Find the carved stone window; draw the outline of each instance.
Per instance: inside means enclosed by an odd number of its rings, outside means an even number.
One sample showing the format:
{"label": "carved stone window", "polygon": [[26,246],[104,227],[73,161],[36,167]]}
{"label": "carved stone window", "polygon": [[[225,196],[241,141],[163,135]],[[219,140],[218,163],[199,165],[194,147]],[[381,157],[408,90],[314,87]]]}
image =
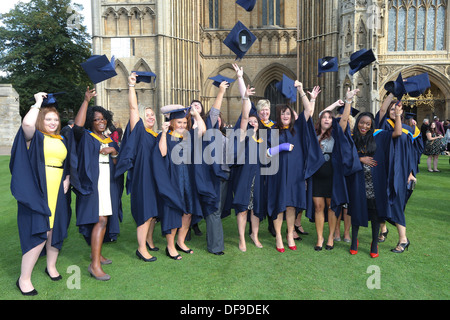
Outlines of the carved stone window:
{"label": "carved stone window", "polygon": [[277,26],[281,25],[281,18],[280,20],[281,12],[281,0],[262,0],[262,25],[265,26]]}
{"label": "carved stone window", "polygon": [[448,0],[389,0],[389,20],[388,51],[429,51],[444,50],[446,45],[445,40],[446,37],[445,32],[446,13]]}

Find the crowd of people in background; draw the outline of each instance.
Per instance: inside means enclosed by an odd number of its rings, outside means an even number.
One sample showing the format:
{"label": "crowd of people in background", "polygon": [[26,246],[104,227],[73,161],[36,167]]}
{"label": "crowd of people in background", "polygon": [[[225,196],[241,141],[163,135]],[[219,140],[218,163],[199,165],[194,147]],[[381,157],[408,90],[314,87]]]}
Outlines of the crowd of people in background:
{"label": "crowd of people in background", "polygon": [[[18,222],[22,253],[21,273],[16,285],[25,296],[38,294],[31,282],[31,274],[38,258],[45,251],[47,255],[47,273],[54,282],[62,278],[56,267],[58,254],[66,237],[71,210],[71,189],[76,195],[76,225],[90,247],[91,261],[88,271],[94,279],[105,281],[111,278],[103,269],[111,260],[102,255],[102,243],[117,240],[122,219],[130,213],[136,223],[137,250],[135,255],[144,262],[156,261],[153,237],[157,221],[167,242],[165,255],[178,262],[184,254],[195,254],[187,244],[191,227],[198,233],[198,222],[204,219],[206,223],[206,250],[215,255],[225,254],[224,237],[222,223],[222,219],[235,212],[240,251],[247,252],[245,225],[250,224],[250,237],[256,248],[264,248],[259,239],[259,225],[264,218],[269,220],[269,229],[275,237],[274,247],[278,253],[285,253],[284,239],[289,250],[298,250],[296,240],[307,233],[301,225],[302,214],[316,225],[317,240],[313,250],[333,250],[335,241],[340,241],[340,219],[345,223],[344,241],[349,242],[349,254],[356,255],[359,247],[358,230],[371,222],[372,234],[370,257],[379,257],[379,243],[385,241],[388,234],[386,221],[397,228],[399,240],[392,252],[401,253],[409,248],[410,242],[406,235],[405,206],[414,188],[421,153],[428,155],[428,172],[439,172],[436,159],[450,144],[450,128],[447,120],[443,125],[436,116],[431,123],[426,118],[419,131],[414,120],[407,123],[400,101],[389,92],[376,115],[353,108],[358,89],[346,91],[345,96],[320,112],[317,121],[313,122],[315,102],[322,90],[318,87],[306,93],[301,82],[295,80],[293,87],[300,98],[303,111],[298,113],[289,105],[277,106],[274,120],[270,120],[270,102],[265,99],[252,102],[255,89],[244,83],[243,68],[235,64],[236,77],[242,101],[240,117],[233,126],[226,124],[221,113],[222,100],[230,84],[225,80],[217,83],[218,91],[216,98],[208,113],[200,101],[194,100],[189,107],[170,105],[160,108],[167,120],[158,126],[155,109],[149,106],[140,109],[134,88],[140,75],[133,73],[128,78],[129,121],[124,132],[114,126],[112,113],[99,106],[88,106],[97,93],[87,87],[84,100],[75,119],[62,129],[59,114],[54,105],[44,103],[49,94],[42,92],[35,94],[35,104],[30,108],[16,137],[11,156],[11,190],[18,203]],[[213,164],[203,157],[200,162],[184,161],[195,158],[194,142],[197,138],[201,141],[200,154],[212,149]],[[130,196],[130,208],[123,208],[121,198],[124,193]],[[275,172],[263,174],[275,160],[278,166]],[[286,220],[286,229],[281,228]]]}

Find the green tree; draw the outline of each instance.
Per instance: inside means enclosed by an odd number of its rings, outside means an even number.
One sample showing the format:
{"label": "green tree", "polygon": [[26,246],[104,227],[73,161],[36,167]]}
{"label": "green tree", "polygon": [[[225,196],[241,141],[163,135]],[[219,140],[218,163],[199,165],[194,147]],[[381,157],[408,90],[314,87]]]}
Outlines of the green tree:
{"label": "green tree", "polygon": [[91,82],[79,64],[85,61],[91,54],[90,36],[86,31],[86,27],[82,25],[83,18],[79,13],[82,9],[82,5],[77,4],[71,5],[70,0],[32,0],[28,3],[18,2],[12,10],[4,14],[0,14],[0,21],[4,24],[0,28],[0,68],[6,75],[2,81],[12,84],[20,96],[20,111],[22,118],[34,102],[33,95],[38,92],[44,92],[53,93],[63,91],[67,93],[58,97],[58,108],[63,118],[71,110],[75,113],[81,104],[86,88]]}

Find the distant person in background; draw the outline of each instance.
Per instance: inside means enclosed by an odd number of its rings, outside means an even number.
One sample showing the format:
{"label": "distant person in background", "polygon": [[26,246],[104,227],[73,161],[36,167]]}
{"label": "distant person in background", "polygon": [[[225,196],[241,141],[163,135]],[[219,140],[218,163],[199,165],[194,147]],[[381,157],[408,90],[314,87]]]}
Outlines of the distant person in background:
{"label": "distant person in background", "polygon": [[66,138],[67,138],[69,133],[72,129],[74,124],[74,120],[69,120],[66,126],[62,128],[60,134]]}
{"label": "distant person in background", "polygon": [[[429,129],[426,133],[427,141],[425,145],[424,154],[428,156],[427,163],[429,173],[430,172],[441,172],[437,168],[439,153],[440,155],[441,145],[442,144],[441,140],[444,136],[437,132],[436,122],[432,122]],[[431,162],[433,162],[433,171],[431,166]]]}
{"label": "distant person in background", "polygon": [[430,123],[428,118],[424,118],[426,119],[423,119],[423,122],[420,129],[422,137],[424,144],[425,144],[427,140],[426,133],[429,127],[429,125]]}
{"label": "distant person in background", "polygon": [[444,136],[445,134],[444,126],[443,125],[441,121],[440,123],[439,117],[435,116],[434,117],[434,121],[436,124],[436,132],[441,135]]}

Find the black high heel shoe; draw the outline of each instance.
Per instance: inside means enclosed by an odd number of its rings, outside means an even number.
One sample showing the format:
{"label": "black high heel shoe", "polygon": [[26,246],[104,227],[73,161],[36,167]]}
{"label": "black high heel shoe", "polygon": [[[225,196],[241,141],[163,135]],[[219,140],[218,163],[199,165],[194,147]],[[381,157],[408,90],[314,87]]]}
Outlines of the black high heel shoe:
{"label": "black high heel shoe", "polygon": [[159,251],[159,248],[155,246],[156,247],[151,248],[147,241],[146,243],[146,247],[147,245],[148,250],[153,251]]}
{"label": "black high heel shoe", "polygon": [[143,256],[139,251],[140,250],[136,250],[136,254],[138,258],[146,262],[152,262],[157,260],[157,258],[153,256],[151,256],[153,257],[148,259]]}
{"label": "black high heel shoe", "polygon": [[180,260],[182,259],[181,255],[171,256],[167,247],[166,248],[166,255],[170,258],[174,260]]}
{"label": "black high heel shoe", "polygon": [[302,228],[301,224],[300,226],[296,226],[294,223],[294,228],[297,233],[300,234],[304,235],[308,235],[309,233],[305,231],[302,232],[300,229],[301,226]]}
{"label": "black high heel shoe", "polygon": [[175,245],[175,246],[177,250],[180,250],[185,253],[192,254],[193,252],[193,250],[191,249],[185,250],[180,247],[176,242]]}
{"label": "black high heel shoe", "polygon": [[[406,250],[404,249],[408,250],[410,244],[410,240],[409,242],[408,238],[406,243],[399,243],[396,248],[392,249],[391,248],[391,252],[398,253],[402,253]],[[403,250],[398,250],[397,247],[401,247],[402,249]]]}
{"label": "black high heel shoe", "polygon": [[[386,228],[386,232],[381,232],[379,238],[378,236],[378,240],[379,244],[381,242],[385,242],[387,238],[387,236],[389,232],[388,228],[387,230]],[[380,239],[380,237],[383,237],[383,239]]]}

